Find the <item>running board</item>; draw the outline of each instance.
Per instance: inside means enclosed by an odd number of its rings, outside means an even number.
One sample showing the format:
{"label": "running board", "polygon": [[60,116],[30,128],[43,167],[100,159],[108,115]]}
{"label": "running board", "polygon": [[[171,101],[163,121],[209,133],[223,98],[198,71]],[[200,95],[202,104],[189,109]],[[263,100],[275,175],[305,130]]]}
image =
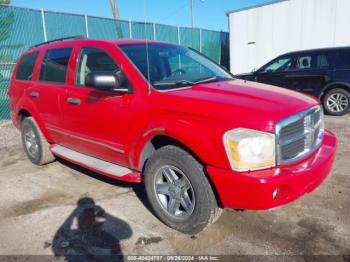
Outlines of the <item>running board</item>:
{"label": "running board", "polygon": [[66,160],[73,163],[101,174],[120,180],[130,182],[141,182],[141,174],[125,167],[120,166],[103,160],[86,155],[70,149],[59,145],[53,145],[51,148],[52,153],[57,156]]}

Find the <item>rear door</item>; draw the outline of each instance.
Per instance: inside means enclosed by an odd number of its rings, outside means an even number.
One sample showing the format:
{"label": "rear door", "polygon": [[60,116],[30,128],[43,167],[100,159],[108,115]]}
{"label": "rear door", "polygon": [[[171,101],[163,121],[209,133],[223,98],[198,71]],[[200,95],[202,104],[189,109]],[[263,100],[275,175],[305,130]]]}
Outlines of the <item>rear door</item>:
{"label": "rear door", "polygon": [[[66,134],[64,141],[62,141],[62,145],[82,153],[108,161],[123,165],[128,165],[128,160],[125,154],[125,142],[130,126],[133,121],[133,110],[130,105],[134,98],[133,94],[122,94],[112,91],[97,90],[89,86],[85,86],[85,78],[89,72],[108,71],[114,71],[120,68],[113,56],[103,45],[96,44],[94,47],[88,46],[81,46],[75,53],[75,62],[76,60],[74,79],[66,86],[66,90],[61,100],[62,116],[63,121],[61,127]],[[130,83],[126,78],[124,85],[129,87]]]}
{"label": "rear door", "polygon": [[312,52],[300,53],[296,58],[295,69],[291,72],[286,75],[286,80],[288,88],[311,95],[318,97],[321,93],[324,86],[333,78],[334,68],[332,58],[330,51],[316,51]]}
{"label": "rear door", "polygon": [[62,139],[62,134],[56,131],[60,128],[61,122],[60,100],[65,90],[65,85],[67,80],[68,70],[68,66],[73,49],[70,47],[61,47],[59,48],[50,48],[42,52],[40,59],[41,63],[37,78],[38,79],[32,89],[30,94],[36,102],[37,107],[44,122],[55,143],[59,143]]}
{"label": "rear door", "polygon": [[291,71],[293,66],[294,60],[294,56],[292,55],[285,55],[277,58],[272,61],[266,65],[264,66],[256,72],[256,81],[263,83],[282,87],[286,87],[287,85],[285,76]]}

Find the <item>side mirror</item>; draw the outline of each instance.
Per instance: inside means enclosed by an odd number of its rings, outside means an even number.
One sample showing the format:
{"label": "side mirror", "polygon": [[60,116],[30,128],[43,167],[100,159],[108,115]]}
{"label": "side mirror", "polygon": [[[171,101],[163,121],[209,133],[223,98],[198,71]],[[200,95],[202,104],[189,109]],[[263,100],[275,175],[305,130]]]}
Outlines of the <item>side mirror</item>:
{"label": "side mirror", "polygon": [[130,89],[126,87],[122,87],[123,83],[125,83],[125,77],[122,71],[118,70],[119,71],[111,72],[102,71],[98,72],[91,72],[86,76],[85,81],[85,86],[91,86],[98,90],[115,91],[121,93],[131,93]]}

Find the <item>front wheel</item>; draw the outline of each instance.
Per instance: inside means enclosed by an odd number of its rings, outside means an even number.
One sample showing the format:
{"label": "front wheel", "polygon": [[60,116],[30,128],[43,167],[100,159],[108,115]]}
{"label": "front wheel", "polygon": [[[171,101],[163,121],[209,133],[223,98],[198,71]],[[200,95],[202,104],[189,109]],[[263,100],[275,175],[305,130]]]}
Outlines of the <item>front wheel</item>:
{"label": "front wheel", "polygon": [[216,198],[209,182],[204,173],[204,168],[192,155],[177,147],[173,146],[165,146],[155,152],[146,163],[144,178],[147,196],[152,207],[159,219],[172,228],[187,234],[195,234],[201,231],[208,225],[214,222],[219,217],[221,210],[217,204]]}
{"label": "front wheel", "polygon": [[349,112],[350,104],[350,93],[344,89],[340,88],[336,88],[331,90],[324,96],[323,102],[324,108],[327,113],[331,115],[337,116],[341,116],[344,115]]}

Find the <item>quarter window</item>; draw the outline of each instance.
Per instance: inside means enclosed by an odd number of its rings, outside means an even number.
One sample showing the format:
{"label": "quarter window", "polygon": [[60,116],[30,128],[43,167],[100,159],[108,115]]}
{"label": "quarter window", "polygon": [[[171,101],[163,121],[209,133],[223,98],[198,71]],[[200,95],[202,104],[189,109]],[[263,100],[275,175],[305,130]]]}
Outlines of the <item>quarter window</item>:
{"label": "quarter window", "polygon": [[119,67],[111,57],[111,56],[101,49],[88,47],[86,48],[82,48],[80,53],[78,65],[76,73],[76,85],[85,86],[85,79],[87,75],[91,72],[111,72],[115,71],[119,69]]}
{"label": "quarter window", "polygon": [[60,48],[58,49],[51,49],[46,51],[44,59],[42,65],[41,64],[40,76],[39,80],[46,82],[61,83],[65,83],[66,81],[67,72],[69,61],[70,56],[72,52],[72,48]]}
{"label": "quarter window", "polygon": [[348,50],[340,50],[338,54],[338,68],[343,69],[350,69],[350,50],[346,49]]}
{"label": "quarter window", "polygon": [[35,52],[28,54],[23,57],[19,65],[16,75],[16,79],[19,80],[28,80],[28,81],[32,80],[32,77],[33,71],[38,54],[38,52]]}

